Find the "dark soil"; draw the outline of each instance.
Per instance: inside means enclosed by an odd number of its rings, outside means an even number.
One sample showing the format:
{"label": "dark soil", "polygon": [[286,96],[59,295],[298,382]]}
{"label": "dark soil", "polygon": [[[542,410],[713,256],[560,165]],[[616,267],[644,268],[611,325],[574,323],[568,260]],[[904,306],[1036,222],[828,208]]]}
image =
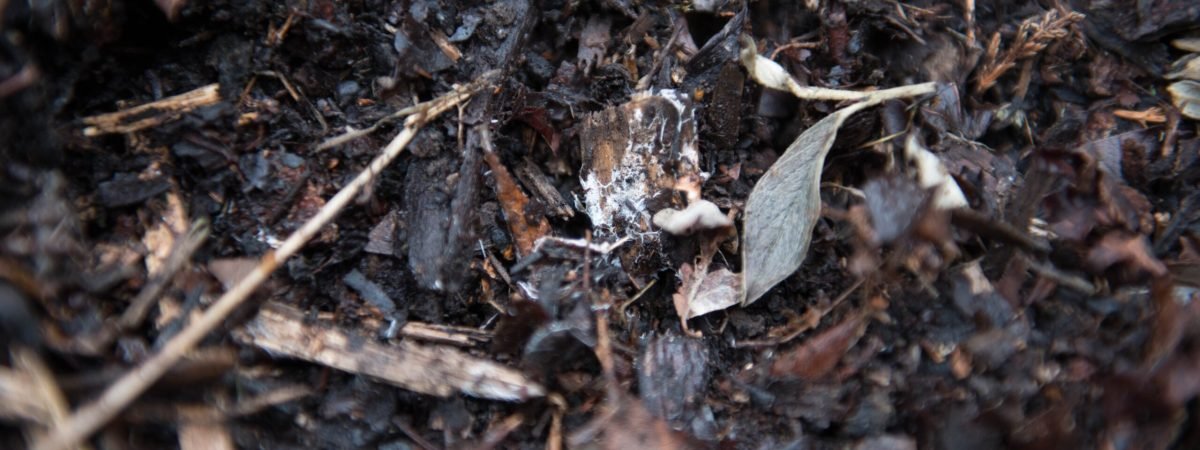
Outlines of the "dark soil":
{"label": "dark soil", "polygon": [[[16,348],[31,348],[45,361],[72,409],[91,401],[120,374],[146,360],[228,287],[224,266],[266,254],[360,172],[403,126],[398,120],[350,142],[319,150],[320,143],[500,69],[493,86],[429,123],[375,182],[200,346],[225,356],[177,368],[109,422],[89,443],[101,449],[187,447],[184,431],[183,406],[227,408],[282,386],[311,386],[310,396],[224,417],[218,430],[242,448],[537,448],[1174,449],[1200,448],[1200,158],[1197,122],[1177,110],[1163,77],[1186,52],[1169,44],[1200,29],[1200,8],[1192,1],[860,1],[762,2],[499,1],[482,4],[452,0],[235,1],[0,1],[0,338],[15,356],[3,355],[5,374],[20,373]],[[844,124],[824,167],[821,214],[803,267],[756,302],[703,315],[682,326],[673,302],[682,268],[714,245],[713,269],[741,270],[737,232],[675,236],[633,226],[598,226],[587,210],[584,181],[605,138],[624,146],[623,130],[598,132],[589,121],[646,93],[674,89],[693,100],[703,198],[739,215],[755,183],[801,132],[843,104],[802,100],[763,88],[745,74],[737,53],[743,32],[802,84],[856,90],[937,81],[937,94],[867,109]],[[421,394],[377,379],[262,351],[234,335],[268,301],[305,311],[306,323],[337,326],[390,346],[406,322],[481,330],[481,341],[458,348],[519,370],[553,394],[517,402]],[[216,83],[221,100],[139,131],[86,136],[84,120]],[[143,321],[107,334],[189,226],[207,220],[210,236],[169,281]],[[969,201],[965,211],[937,210],[902,155],[908,135],[937,155]],[[25,448],[44,422],[4,410],[0,448]],[[568,246],[527,246],[544,235],[606,243],[633,237],[610,254]],[[649,212],[686,203],[669,178],[645,192]]]}

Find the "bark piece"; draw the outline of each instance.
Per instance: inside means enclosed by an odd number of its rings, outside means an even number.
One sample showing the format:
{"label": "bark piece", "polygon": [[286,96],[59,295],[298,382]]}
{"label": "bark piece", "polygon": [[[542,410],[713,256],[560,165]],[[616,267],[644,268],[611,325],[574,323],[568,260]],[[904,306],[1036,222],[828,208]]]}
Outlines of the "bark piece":
{"label": "bark piece", "polygon": [[546,207],[548,213],[561,218],[570,218],[574,216],[574,210],[563,198],[560,193],[536,164],[525,158],[514,170],[516,177],[530,190],[532,195],[542,202]]}
{"label": "bark piece", "polygon": [[651,214],[662,206],[669,206],[676,183],[691,178],[699,180],[698,155],[693,107],[687,96],[671,89],[639,93],[627,103],[589,116],[584,122],[580,140],[583,147],[584,163],[581,182],[584,190],[587,211],[598,236],[653,235],[650,229]]}
{"label": "bark piece", "polygon": [[303,312],[289,306],[269,302],[252,321],[235,335],[242,342],[254,345],[274,355],[297,358],[350,372],[374,377],[405,389],[425,394],[446,397],[459,393],[481,398],[506,401],[518,401],[545,395],[545,389],[514,369],[486,360],[473,357],[452,348],[421,345],[405,340],[394,346],[384,345],[340,328],[306,324]]}

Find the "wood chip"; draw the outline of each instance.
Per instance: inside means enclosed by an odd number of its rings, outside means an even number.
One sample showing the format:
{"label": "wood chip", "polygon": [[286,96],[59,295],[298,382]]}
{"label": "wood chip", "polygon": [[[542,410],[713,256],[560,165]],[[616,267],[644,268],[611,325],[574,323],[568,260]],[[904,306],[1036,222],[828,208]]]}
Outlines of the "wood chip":
{"label": "wood chip", "polygon": [[549,213],[562,218],[570,218],[574,216],[574,210],[565,200],[557,189],[535,163],[526,158],[515,168],[514,173],[519,180],[530,190],[532,195],[546,205]]}
{"label": "wood chip", "polygon": [[178,436],[179,445],[181,450],[232,450],[236,448],[228,428],[221,422],[184,422],[179,425]]}
{"label": "wood chip", "polygon": [[682,182],[698,183],[700,179],[698,150],[693,106],[687,96],[672,90],[637,93],[630,102],[588,116],[584,121],[580,135],[584,162],[581,178],[586,209],[598,236],[646,235],[655,238],[655,233],[649,233],[651,216],[655,205],[667,206],[674,189]]}
{"label": "wood chip", "polygon": [[267,303],[257,316],[234,335],[239,341],[256,346],[276,356],[297,358],[353,373],[371,376],[400,387],[424,394],[446,397],[460,393],[481,398],[506,401],[517,401],[544,396],[545,389],[516,370],[490,361],[474,357],[452,348],[431,346],[405,341],[393,346],[378,343],[371,339],[337,327],[306,324],[303,312],[292,307],[276,303]]}

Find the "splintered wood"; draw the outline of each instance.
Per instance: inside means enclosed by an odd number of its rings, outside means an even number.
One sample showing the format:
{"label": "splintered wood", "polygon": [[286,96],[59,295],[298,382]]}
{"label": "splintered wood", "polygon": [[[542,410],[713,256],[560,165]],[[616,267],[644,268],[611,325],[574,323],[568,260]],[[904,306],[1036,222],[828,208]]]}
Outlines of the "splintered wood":
{"label": "splintered wood", "polygon": [[244,343],[252,344],[274,355],[301,359],[353,373],[372,376],[400,387],[424,394],[446,397],[460,392],[475,397],[507,401],[515,401],[544,396],[545,389],[516,370],[490,361],[474,357],[452,348],[422,345],[405,340],[393,345],[386,345],[333,326],[310,325],[305,322],[303,312],[285,305],[271,303],[262,307],[261,312],[240,331],[235,336]]}
{"label": "splintered wood", "polygon": [[127,133],[153,127],[178,118],[184,114],[198,108],[211,105],[220,101],[219,84],[213,83],[185,93],[120,111],[84,118],[83,123],[89,126],[82,131],[84,135],[90,137],[106,134]]}

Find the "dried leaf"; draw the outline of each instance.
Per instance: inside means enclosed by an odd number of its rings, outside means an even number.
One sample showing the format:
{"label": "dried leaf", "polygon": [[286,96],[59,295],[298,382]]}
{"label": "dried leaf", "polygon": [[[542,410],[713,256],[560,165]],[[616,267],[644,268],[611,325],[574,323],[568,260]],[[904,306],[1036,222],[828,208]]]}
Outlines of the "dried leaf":
{"label": "dried leaf", "polygon": [[745,306],[754,302],[776,284],[792,274],[802,263],[811,239],[811,233],[820,214],[819,184],[824,160],[836,137],[838,129],[849,116],[870,105],[865,102],[846,107],[831,114],[803,132],[779,159],[756,184],[746,203],[744,232],[743,261],[745,296],[742,302]]}
{"label": "dried leaf", "polygon": [[1171,71],[1163,77],[1170,80],[1185,79],[1200,81],[1200,54],[1190,54],[1182,57],[1172,64]]}
{"label": "dried leaf", "polygon": [[368,253],[393,256],[395,246],[393,242],[396,230],[400,217],[400,211],[392,211],[376,224],[369,233],[368,238],[368,242],[363,250]]}
{"label": "dried leaf", "polygon": [[655,416],[637,399],[622,395],[619,399],[612,401],[617,409],[610,413],[602,415],[572,434],[568,440],[568,448],[597,449],[611,450],[624,449],[649,448],[666,450],[707,448],[707,446],[688,435],[672,429],[666,421]]}
{"label": "dried leaf", "polygon": [[738,303],[740,299],[740,276],[726,269],[720,269],[703,275],[702,279],[695,275],[690,265],[685,263],[680,270],[681,276],[686,276],[685,282],[680,288],[680,292],[674,293],[676,310],[683,321],[712,312],[725,309]]}
{"label": "dried leaf", "polygon": [[549,224],[544,216],[532,216],[525,213],[529,199],[494,152],[488,151],[484,155],[485,160],[492,171],[496,183],[495,187],[497,195],[504,212],[504,216],[514,240],[521,255],[530,255],[537,240],[549,234],[550,230]]}
{"label": "dried leaf", "polygon": [[1125,263],[1137,271],[1147,273],[1156,277],[1165,276],[1168,272],[1167,267],[1151,253],[1146,237],[1117,231],[1107,234],[1088,251],[1086,262],[1088,267],[1096,271],[1103,271],[1116,264]]}
{"label": "dried leaf", "polygon": [[258,264],[258,260],[253,258],[241,257],[236,258],[226,258],[213,260],[209,262],[208,267],[210,273],[220,281],[223,287],[227,290],[231,289],[247,275],[252,272]]}
{"label": "dried leaf", "polygon": [[906,159],[917,168],[917,181],[922,188],[933,190],[933,204],[935,208],[944,210],[964,207],[968,206],[965,196],[956,182],[949,174],[948,170],[939,157],[924,147],[918,139],[916,134],[912,133],[907,138],[905,148]]}
{"label": "dried leaf", "polygon": [[837,364],[845,353],[856,343],[865,330],[865,314],[856,313],[834,326],[823,331],[799,346],[782,353],[771,366],[770,373],[772,377],[796,377],[806,381],[816,381],[828,374]]}
{"label": "dried leaf", "polygon": [[863,100],[833,112],[802,133],[758,182],[747,200],[744,217],[743,274],[743,305],[751,304],[776,284],[792,274],[803,262],[820,209],[819,185],[825,157],[835,141],[838,130],[848,117],[861,110],[887,100],[935,93],[937,85],[931,82],[876,91],[851,91],[801,86],[778,64],[758,54],[752,39],[742,35],[741,61],[753,79],[768,88],[788,91],[803,99],[846,100]]}
{"label": "dried leaf", "polygon": [[1174,82],[1167,88],[1170,93],[1174,104],[1180,111],[1185,116],[1192,119],[1200,120],[1200,82],[1188,80]]}
{"label": "dried leaf", "polygon": [[925,83],[872,92],[863,101],[836,111],[815,124],[799,136],[779,159],[756,184],[746,204],[744,219],[743,273],[745,290],[742,304],[747,305],[754,302],[776,284],[792,274],[802,263],[811,239],[811,234],[820,213],[819,185],[825,157],[835,141],[838,130],[847,118],[865,108],[889,99],[928,94],[934,91],[935,83]]}

